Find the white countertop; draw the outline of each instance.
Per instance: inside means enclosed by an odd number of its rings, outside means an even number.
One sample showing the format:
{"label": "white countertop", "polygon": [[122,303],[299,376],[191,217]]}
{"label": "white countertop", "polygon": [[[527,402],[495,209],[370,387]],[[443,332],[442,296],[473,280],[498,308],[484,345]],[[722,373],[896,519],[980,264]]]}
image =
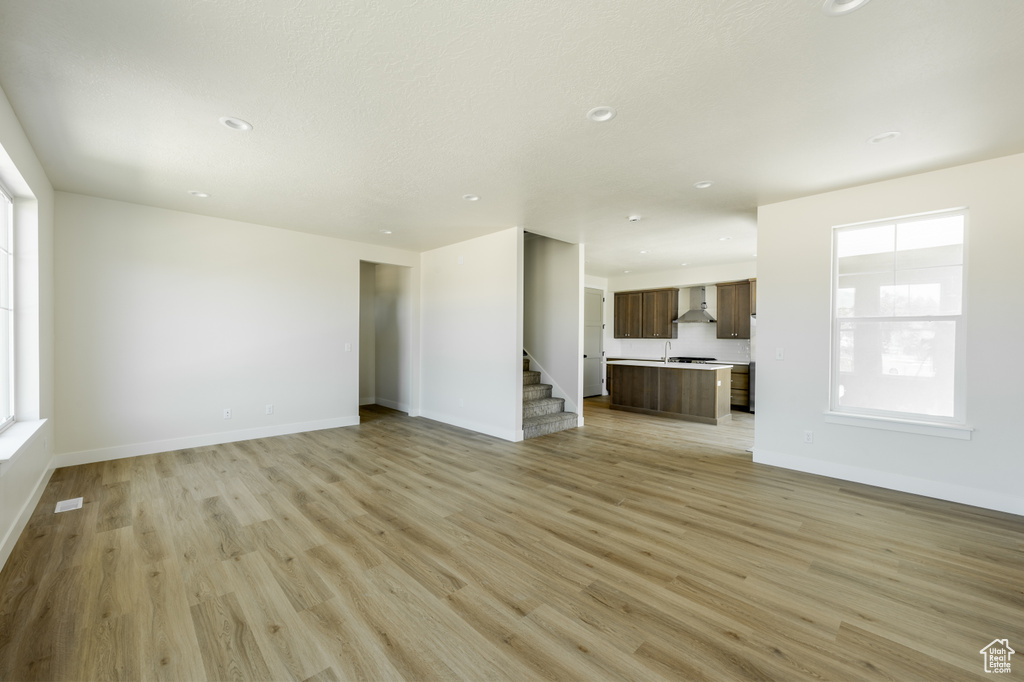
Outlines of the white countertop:
{"label": "white countertop", "polygon": [[684,363],[672,362],[666,363],[660,360],[615,360],[606,362],[607,365],[618,365],[648,367],[658,367],[672,369],[701,370],[716,370],[731,367],[733,365],[726,364]]}
{"label": "white countertop", "polygon": [[[616,356],[611,356],[605,361],[609,364],[622,361],[648,361],[658,363],[662,363],[663,359],[657,358],[629,357]],[[748,366],[750,362],[746,360],[739,360],[715,359],[707,364],[730,365]]]}

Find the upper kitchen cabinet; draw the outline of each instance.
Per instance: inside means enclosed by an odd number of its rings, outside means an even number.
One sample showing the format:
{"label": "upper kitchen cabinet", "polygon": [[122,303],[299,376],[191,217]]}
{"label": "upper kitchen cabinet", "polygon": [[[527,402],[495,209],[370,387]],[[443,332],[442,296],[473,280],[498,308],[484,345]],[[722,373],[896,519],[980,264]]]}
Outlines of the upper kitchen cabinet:
{"label": "upper kitchen cabinet", "polygon": [[623,292],[614,294],[614,338],[642,338],[642,320],[643,292]]}
{"label": "upper kitchen cabinet", "polygon": [[678,316],[678,307],[679,289],[662,289],[643,292],[642,321],[642,330],[643,338],[677,338],[679,328],[673,322]]}
{"label": "upper kitchen cabinet", "polygon": [[671,322],[678,316],[678,289],[661,289],[647,291],[617,292],[614,298],[614,338],[643,338],[664,339],[677,338],[677,326]]}
{"label": "upper kitchen cabinet", "polygon": [[718,314],[717,323],[717,338],[724,339],[750,339],[750,331],[751,299],[751,281],[746,281],[717,284],[717,293]]}

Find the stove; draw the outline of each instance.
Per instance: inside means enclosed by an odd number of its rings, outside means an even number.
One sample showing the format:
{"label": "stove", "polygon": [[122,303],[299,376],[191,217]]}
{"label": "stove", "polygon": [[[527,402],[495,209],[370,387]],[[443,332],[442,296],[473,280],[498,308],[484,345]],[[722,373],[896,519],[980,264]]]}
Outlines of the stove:
{"label": "stove", "polygon": [[716,358],[704,357],[692,357],[683,356],[679,357],[672,357],[668,358],[669,362],[681,363],[704,364],[708,362],[712,362],[716,360]]}

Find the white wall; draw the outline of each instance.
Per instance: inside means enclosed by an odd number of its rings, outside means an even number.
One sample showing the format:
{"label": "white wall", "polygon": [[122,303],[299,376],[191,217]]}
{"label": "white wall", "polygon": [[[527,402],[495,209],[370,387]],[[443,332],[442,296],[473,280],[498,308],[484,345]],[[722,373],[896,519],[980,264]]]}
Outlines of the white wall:
{"label": "white wall", "polygon": [[[417,254],[274,228],[59,192],[56,201],[57,260],[57,447],[59,465],[64,465],[358,423],[359,303],[360,259],[416,265]],[[223,408],[233,409],[232,420],[222,419]],[[264,414],[265,404],[274,404],[274,415]]]}
{"label": "white wall", "polygon": [[0,568],[4,564],[29,518],[53,469],[52,459],[54,398],[53,245],[53,190],[4,93],[0,90],[0,181],[15,197],[15,321],[16,417],[20,422],[0,435],[0,453],[9,458],[0,465]]}
{"label": "white wall", "polygon": [[537,235],[526,235],[524,239],[523,302],[523,346],[535,362],[533,369],[542,371],[542,382],[553,384],[553,396],[565,399],[564,410],[582,415],[583,295],[583,247]]}
{"label": "white wall", "polygon": [[[689,267],[650,273],[623,274],[608,278],[608,291],[612,292],[670,287],[688,287],[694,285],[743,280],[756,277],[758,261],[751,261],[696,267]],[[713,304],[709,295],[709,307]]]}
{"label": "white wall", "polygon": [[[1024,155],[1012,156],[761,207],[758,228],[758,372],[756,388],[755,461],[986,507],[1024,515],[1024,470],[1020,426],[1024,369],[1019,357],[1024,331],[1024,298],[1020,294],[1020,263],[1024,248],[1024,195],[1019,187],[1024,174]],[[975,429],[970,441],[827,423],[829,387],[831,226],[963,206],[969,207],[965,297],[967,368],[967,423]],[[813,444],[802,443],[803,431],[813,430]],[[778,348],[784,349],[784,361],[774,360]]]}
{"label": "white wall", "polygon": [[376,397],[376,263],[360,262],[359,348],[359,405],[375,404]]}
{"label": "white wall", "polygon": [[523,231],[517,227],[421,254],[421,400],[423,416],[513,441],[522,439],[522,389]]}
{"label": "white wall", "polygon": [[409,413],[412,403],[411,380],[411,367],[413,348],[410,342],[415,336],[411,323],[411,269],[390,265],[377,265],[375,269],[375,344],[376,404]]}

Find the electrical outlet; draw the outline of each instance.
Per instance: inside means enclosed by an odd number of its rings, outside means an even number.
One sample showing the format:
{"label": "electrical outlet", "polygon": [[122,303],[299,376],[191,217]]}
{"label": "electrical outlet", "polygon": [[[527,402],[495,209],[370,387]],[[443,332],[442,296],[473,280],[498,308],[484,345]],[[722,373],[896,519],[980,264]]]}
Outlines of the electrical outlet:
{"label": "electrical outlet", "polygon": [[350,343],[345,343],[344,345],[344,349],[347,353],[352,351],[352,344]]}
{"label": "electrical outlet", "polygon": [[813,431],[807,430],[803,432],[803,442],[808,444],[813,443]]}
{"label": "electrical outlet", "polygon": [[232,418],[232,412],[231,408],[225,408],[223,411],[223,419],[228,420]]}
{"label": "electrical outlet", "polygon": [[274,411],[274,405],[272,404],[267,404],[265,408],[265,414],[268,415],[273,415]]}

